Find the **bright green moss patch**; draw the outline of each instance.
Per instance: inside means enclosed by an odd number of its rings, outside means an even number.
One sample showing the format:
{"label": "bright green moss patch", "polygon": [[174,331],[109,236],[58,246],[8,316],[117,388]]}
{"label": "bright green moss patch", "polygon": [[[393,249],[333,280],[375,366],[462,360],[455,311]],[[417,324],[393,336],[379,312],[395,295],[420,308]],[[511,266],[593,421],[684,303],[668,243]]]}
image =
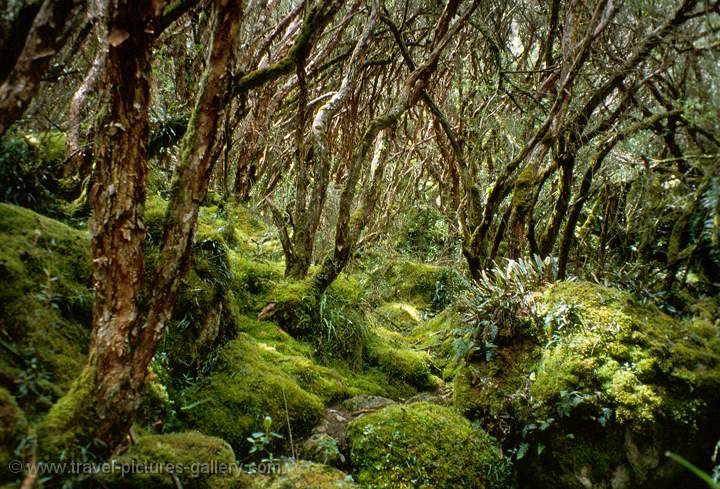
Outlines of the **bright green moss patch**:
{"label": "bright green moss patch", "polygon": [[114,474],[98,478],[103,486],[122,488],[164,488],[173,489],[178,486],[169,472],[173,472],[183,487],[199,489],[241,488],[249,487],[249,477],[239,472],[235,464],[236,460],[232,448],[221,439],[204,435],[198,432],[191,431],[161,435],[152,435],[142,436],[124,453],[111,462],[117,466],[130,468],[132,464],[146,466],[151,469],[144,473],[126,474]]}
{"label": "bright green moss patch", "polygon": [[397,330],[406,331],[412,330],[420,323],[421,319],[420,313],[416,308],[409,304],[401,303],[389,303],[383,305],[375,310],[378,320]]}
{"label": "bright green moss patch", "polygon": [[5,283],[0,288],[0,315],[3,319],[4,336],[0,354],[0,383],[10,390],[20,405],[32,412],[43,412],[67,389],[82,367],[90,333],[90,319],[93,297],[89,286],[90,274],[89,243],[87,234],[26,209],[6,204],[0,204],[0,275]]}
{"label": "bright green moss patch", "polygon": [[283,474],[274,481],[271,485],[267,486],[270,489],[350,489],[359,487],[353,482],[351,477],[337,469],[328,466],[306,461],[299,461],[295,463],[283,467]]}
{"label": "bright green moss patch", "polygon": [[[196,386],[189,389],[184,395],[185,403],[181,410],[189,425],[211,435],[220,436],[229,441],[239,453],[244,453],[251,447],[246,439],[251,433],[260,429],[264,417],[268,415],[272,417],[275,429],[287,437],[286,418],[290,421],[294,436],[299,437],[309,432],[319,419],[323,406],[322,398],[331,398],[341,393],[342,385],[335,382],[329,370],[313,364],[304,357],[290,357],[280,354],[271,346],[257,341],[242,332],[237,339],[230,342],[223,348],[215,371]],[[315,393],[304,389],[316,389]]]}
{"label": "bright green moss patch", "polygon": [[436,295],[440,289],[447,269],[429,264],[404,261],[392,264],[386,269],[385,274],[389,287],[385,300],[396,300],[412,304],[419,308],[427,308],[437,300]]}
{"label": "bright green moss patch", "polygon": [[403,381],[420,390],[428,390],[438,387],[438,380],[430,373],[430,356],[425,352],[412,350],[405,344],[401,335],[378,327],[373,331],[377,334],[370,342],[367,349],[367,359],[369,365],[377,366],[390,377]]}
{"label": "bright green moss patch", "polygon": [[476,488],[505,487],[505,473],[499,450],[493,439],[480,429],[476,429],[464,418],[451,409],[428,403],[423,402],[407,405],[394,405],[361,417],[349,425],[347,434],[351,452],[351,458],[358,481],[363,487],[374,488]]}
{"label": "bright green moss patch", "polygon": [[93,411],[93,389],[95,373],[92,367],[86,366],[67,392],[54,404],[48,414],[40,423],[37,428],[38,447],[42,455],[39,460],[55,461],[63,458],[73,460],[82,460],[82,449],[92,441],[91,434],[97,419]]}
{"label": "bright green moss patch", "polygon": [[437,370],[441,372],[443,380],[450,380],[454,378],[462,361],[456,354],[454,345],[455,337],[454,332],[464,326],[461,322],[456,308],[450,306],[426,321],[420,323],[412,330],[408,339],[411,344],[415,349],[429,351],[432,363]]}
{"label": "bright green moss patch", "polygon": [[562,282],[548,288],[540,298],[541,314],[552,315],[560,305],[573,304],[580,317],[573,320],[577,324],[562,331],[549,332],[549,344],[544,350],[537,367],[537,377],[529,391],[538,404],[546,408],[546,414],[550,415],[562,392],[578,392],[589,403],[611,408],[617,421],[639,430],[668,418],[677,418],[675,399],[705,398],[706,402],[717,398],[720,391],[720,348],[711,328],[688,326],[669,317],[653,307],[636,304],[629,294],[584,282]]}

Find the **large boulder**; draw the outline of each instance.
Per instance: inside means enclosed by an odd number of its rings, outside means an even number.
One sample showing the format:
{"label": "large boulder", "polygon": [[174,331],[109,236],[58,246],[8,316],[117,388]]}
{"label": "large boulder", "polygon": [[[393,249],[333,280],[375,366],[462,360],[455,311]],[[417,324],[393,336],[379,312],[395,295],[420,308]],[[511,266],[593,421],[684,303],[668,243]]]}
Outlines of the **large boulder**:
{"label": "large boulder", "polygon": [[720,420],[716,417],[720,403],[720,338],[717,321],[677,321],[651,305],[640,303],[629,293],[585,282],[560,282],[549,287],[535,297],[535,317],[527,319],[535,325],[526,329],[536,333],[499,348],[490,360],[465,366],[455,378],[455,404],[468,415],[481,421],[485,427],[515,450],[521,487],[547,488],[561,486],[571,488],[640,488],[677,487],[688,474],[664,456],[666,450],[677,452],[701,466],[707,466],[715,442],[720,438]]}
{"label": "large boulder", "polygon": [[348,426],[347,436],[350,448],[351,461],[359,483],[365,487],[376,488],[478,488],[507,487],[507,466],[494,439],[452,409],[425,402],[406,405],[392,405],[357,419]]}

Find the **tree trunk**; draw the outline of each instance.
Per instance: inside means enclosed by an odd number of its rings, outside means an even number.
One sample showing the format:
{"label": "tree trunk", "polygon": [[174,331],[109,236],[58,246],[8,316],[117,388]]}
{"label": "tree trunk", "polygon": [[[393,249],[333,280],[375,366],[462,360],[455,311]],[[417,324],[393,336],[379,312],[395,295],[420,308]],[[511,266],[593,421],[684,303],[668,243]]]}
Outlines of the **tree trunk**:
{"label": "tree trunk", "polygon": [[85,371],[72,388],[51,410],[41,429],[41,448],[52,453],[64,449],[65,432],[78,432],[75,444],[93,439],[100,440],[108,450],[120,443],[128,430],[140,401],[145,371],[138,371],[134,356],[140,318],[139,301],[143,281],[144,263],[143,246],[145,235],[143,219],[147,170],[148,108],[150,104],[151,48],[152,39],[144,29],[153,18],[153,14],[144,1],[122,1],[107,8],[108,38],[105,67],[102,81],[101,108],[95,145],[95,173],[89,199],[92,215],[90,222],[91,246],[95,300],[93,310],[93,326],[88,363]]}
{"label": "tree trunk", "polygon": [[[79,13],[84,2],[80,0],[45,0],[33,20],[31,29],[25,40],[24,46],[12,68],[0,86],[0,137],[23,114],[36,94],[43,76],[47,70],[53,57],[58,53],[78,25],[78,19],[83,19]],[[19,40],[15,41],[15,47],[7,46],[10,53],[17,50]],[[33,8],[25,12],[25,16],[31,16]],[[3,65],[10,61],[3,58]]]}

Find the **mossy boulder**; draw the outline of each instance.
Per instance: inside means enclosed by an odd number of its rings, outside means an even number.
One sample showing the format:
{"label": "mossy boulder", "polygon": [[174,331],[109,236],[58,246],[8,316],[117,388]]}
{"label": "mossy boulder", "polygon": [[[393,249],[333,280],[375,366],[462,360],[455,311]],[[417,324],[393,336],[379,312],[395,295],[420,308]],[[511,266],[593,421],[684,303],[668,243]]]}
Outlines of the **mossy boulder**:
{"label": "mossy boulder", "polygon": [[422,320],[419,312],[413,305],[397,302],[384,304],[375,310],[375,314],[380,322],[387,323],[389,329],[394,329],[400,331],[410,331],[416,327]]}
{"label": "mossy boulder", "polygon": [[238,489],[250,487],[251,479],[240,470],[233,451],[229,444],[219,438],[204,435],[198,432],[193,431],[158,435],[148,435],[139,437],[125,453],[109,462],[114,469],[114,473],[102,475],[98,478],[103,487],[122,488],[164,488],[173,489],[178,487],[176,478],[184,488],[207,489]]}
{"label": "mossy boulder", "polygon": [[[270,345],[258,341],[245,333],[241,333],[238,338],[229,342],[221,351],[213,372],[183,394],[185,404],[181,408],[181,413],[186,420],[187,425],[212,435],[221,436],[233,445],[237,453],[245,453],[251,448],[247,440],[251,433],[261,430],[263,417],[271,415],[274,431],[283,434],[285,442],[289,439],[287,424],[289,420],[293,437],[299,438],[309,433],[320,417],[323,407],[323,401],[343,396],[343,386],[341,380],[329,369],[319,366],[304,356],[284,355]],[[276,451],[283,448],[280,444],[273,447]]]}
{"label": "mossy boulder", "polygon": [[439,386],[440,380],[431,373],[430,369],[431,361],[429,355],[423,351],[417,351],[411,348],[400,334],[377,327],[375,331],[375,335],[370,341],[367,348],[367,361],[369,365],[377,366],[390,377],[406,383],[420,390],[432,390]]}
{"label": "mossy boulder", "polygon": [[29,210],[8,204],[0,204],[0,274],[5,282],[0,289],[0,321],[4,333],[3,346],[0,350],[0,385],[5,386],[14,396],[22,407],[34,413],[43,413],[64,393],[82,368],[89,341],[93,295],[89,286],[90,278],[89,240],[86,232],[80,231]]}
{"label": "mossy boulder", "polygon": [[361,417],[349,425],[347,433],[352,463],[359,483],[366,488],[474,488],[507,487],[506,471],[498,446],[490,436],[480,429],[474,428],[469,421],[452,409],[424,402],[407,405],[394,405]]}
{"label": "mossy boulder", "polygon": [[470,416],[482,421],[485,427],[524,456],[517,463],[521,484],[536,487],[555,487],[560,480],[565,487],[676,487],[683,475],[662,456],[667,449],[683,454],[695,462],[705,461],[720,433],[717,408],[720,404],[720,338],[717,327],[705,321],[678,321],[625,292],[586,282],[558,282],[535,295],[534,319],[544,332],[533,340],[526,337],[497,349],[491,360],[464,366],[455,379],[455,404]]}
{"label": "mossy boulder", "polygon": [[452,269],[429,264],[409,261],[401,261],[390,264],[384,271],[384,278],[387,282],[388,286],[383,298],[387,301],[399,301],[411,304],[419,309],[428,309],[441,310],[449,304],[452,296],[452,292],[461,280],[458,272]]}
{"label": "mossy boulder", "polygon": [[409,334],[408,340],[416,349],[427,351],[430,355],[433,367],[445,381],[450,381],[455,377],[462,360],[456,353],[455,343],[457,332],[466,329],[455,306],[450,306],[424,321],[417,324]]}
{"label": "mossy boulder", "polygon": [[259,486],[271,489],[352,489],[360,487],[352,481],[352,477],[335,468],[320,464],[306,461],[299,461],[296,463],[284,466],[282,475],[269,484]]}

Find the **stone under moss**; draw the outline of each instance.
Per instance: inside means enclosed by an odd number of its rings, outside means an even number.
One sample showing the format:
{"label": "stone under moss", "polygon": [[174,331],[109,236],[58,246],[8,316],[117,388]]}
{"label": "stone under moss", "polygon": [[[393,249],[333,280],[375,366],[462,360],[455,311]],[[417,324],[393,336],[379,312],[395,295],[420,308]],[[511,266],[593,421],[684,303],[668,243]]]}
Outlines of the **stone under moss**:
{"label": "stone under moss", "polygon": [[499,449],[494,440],[482,430],[474,428],[469,422],[452,409],[424,402],[407,405],[394,405],[361,417],[349,425],[347,433],[351,459],[358,481],[363,487],[374,488],[474,488],[507,487],[506,473]]}
{"label": "stone under moss", "polygon": [[185,392],[181,415],[185,418],[187,425],[212,435],[221,436],[229,442],[238,453],[246,453],[250,448],[247,438],[255,431],[261,431],[264,416],[272,416],[273,430],[284,435],[286,441],[290,438],[286,428],[288,420],[295,438],[306,435],[319,419],[323,408],[322,397],[331,398],[337,396],[342,387],[335,383],[328,369],[315,365],[306,358],[282,355],[269,345],[260,342],[242,332],[237,339],[231,341],[221,350],[219,362],[212,374]]}
{"label": "stone under moss", "polygon": [[[163,488],[174,489],[178,486],[170,471],[184,488],[203,489],[238,489],[250,487],[251,479],[241,471],[231,447],[221,439],[192,431],[158,435],[148,435],[139,437],[123,454],[109,462],[115,469],[114,473],[101,475],[96,479],[103,487],[122,488]],[[133,473],[121,473],[134,471],[134,467],[138,469]]]}
{"label": "stone under moss", "polygon": [[368,344],[367,351],[367,358],[368,364],[377,366],[390,377],[403,381],[420,390],[430,390],[439,387],[439,380],[430,371],[430,357],[426,352],[413,350],[405,342],[401,335],[378,327],[375,331],[375,335]]}
{"label": "stone under moss", "polygon": [[4,347],[0,348],[0,385],[5,386],[15,397],[20,405],[32,413],[43,413],[66,390],[82,368],[89,340],[93,295],[89,286],[90,276],[89,241],[88,234],[29,210],[8,204],[0,204],[0,275],[5,283],[0,289],[0,315],[3,319]]}
{"label": "stone under moss", "polygon": [[572,304],[579,310],[579,321],[575,328],[565,333],[554,333],[537,366],[537,376],[529,391],[537,402],[547,406],[558,400],[561,392],[579,391],[586,395],[599,391],[598,403],[613,409],[616,421],[639,431],[658,422],[669,420],[688,423],[688,428],[693,428],[693,421],[677,410],[677,401],[695,399],[705,403],[720,399],[720,341],[715,330],[700,328],[693,329],[686,324],[672,319],[652,306],[637,304],[629,294],[584,282],[574,283],[563,282],[548,288],[541,298],[541,313],[550,314],[562,304]]}
{"label": "stone under moss", "polygon": [[497,349],[491,360],[464,366],[455,378],[454,403],[466,414],[481,421],[493,435],[504,438],[525,455],[517,463],[521,485],[530,484],[540,487],[553,487],[559,482],[568,487],[605,487],[612,483],[614,487],[663,487],[679,483],[677,472],[670,469],[662,454],[668,449],[696,457],[711,450],[720,433],[716,412],[720,401],[720,346],[717,329],[708,324],[675,320],[651,305],[639,303],[630,293],[586,282],[559,282],[536,294],[534,318],[544,332],[534,338],[526,337]]}
{"label": "stone under moss", "polygon": [[299,462],[284,466],[282,475],[269,484],[265,485],[258,484],[258,486],[270,489],[349,489],[358,488],[359,486],[353,482],[352,478],[348,475],[335,468],[320,464],[306,461],[297,461]]}

